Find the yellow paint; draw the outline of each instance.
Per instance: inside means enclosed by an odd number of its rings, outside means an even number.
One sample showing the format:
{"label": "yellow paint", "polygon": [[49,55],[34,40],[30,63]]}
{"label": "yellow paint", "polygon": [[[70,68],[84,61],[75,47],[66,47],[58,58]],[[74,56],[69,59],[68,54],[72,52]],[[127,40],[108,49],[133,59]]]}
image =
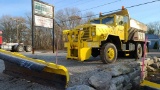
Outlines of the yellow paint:
{"label": "yellow paint", "polygon": [[129,56],[129,54],[125,54],[125,56]]}
{"label": "yellow paint", "polygon": [[66,67],[65,67],[61,65],[56,64],[54,63],[46,62],[43,60],[37,59],[33,59],[25,56],[19,53],[11,52],[0,49],[0,53],[1,53],[13,56],[24,59],[30,61],[37,63],[46,65],[46,66],[43,71],[47,72],[52,73],[58,74],[66,76],[66,86],[68,84],[69,80],[69,73]]}
{"label": "yellow paint", "polygon": [[79,59],[82,61],[89,59],[91,55],[91,48],[81,48],[80,51]]}
{"label": "yellow paint", "polygon": [[109,48],[106,53],[106,54],[109,58],[110,61],[113,60],[114,56],[115,57],[114,53],[114,49],[113,48]]}
{"label": "yellow paint", "polygon": [[145,80],[143,80],[141,84],[141,86],[148,86],[153,88],[160,89],[160,84],[155,83]]}

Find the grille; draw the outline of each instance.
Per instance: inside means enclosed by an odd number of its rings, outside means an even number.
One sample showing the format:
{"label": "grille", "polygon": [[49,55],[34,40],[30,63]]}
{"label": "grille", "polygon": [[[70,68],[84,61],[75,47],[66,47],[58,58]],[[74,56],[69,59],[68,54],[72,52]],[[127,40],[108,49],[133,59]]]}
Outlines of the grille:
{"label": "grille", "polygon": [[85,40],[89,39],[89,27],[85,28],[83,28],[84,34],[82,37],[83,40]]}

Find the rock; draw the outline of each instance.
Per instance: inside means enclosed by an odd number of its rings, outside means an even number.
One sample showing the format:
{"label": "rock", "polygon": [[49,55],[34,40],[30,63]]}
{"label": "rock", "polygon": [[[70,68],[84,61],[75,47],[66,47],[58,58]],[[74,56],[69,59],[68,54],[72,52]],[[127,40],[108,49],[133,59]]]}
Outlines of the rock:
{"label": "rock", "polygon": [[[143,66],[143,71],[146,71],[147,70],[147,66]],[[141,72],[142,70],[142,65],[141,67]]]}
{"label": "rock", "polygon": [[108,90],[110,86],[112,76],[111,73],[107,72],[104,72],[102,71],[90,77],[88,82],[90,82],[88,83],[97,89],[100,90],[106,90],[104,89]]}
{"label": "rock", "polygon": [[141,70],[139,69],[140,70],[136,70],[133,72],[128,74],[128,75],[131,81],[132,80],[137,76],[140,76],[141,74]]}
{"label": "rock", "polygon": [[151,71],[152,72],[156,71],[153,67],[149,66],[147,66],[147,71]]}
{"label": "rock", "polygon": [[131,90],[132,86],[132,85],[133,84],[129,83],[123,87],[123,90]]}
{"label": "rock", "polygon": [[153,58],[154,63],[157,63],[158,59],[155,55]]}
{"label": "rock", "polygon": [[131,81],[132,85],[132,89],[137,89],[140,85],[140,76],[137,76],[136,79],[135,77],[133,81]]}
{"label": "rock", "polygon": [[89,86],[85,85],[76,85],[72,87],[69,87],[65,90],[95,90],[95,89]]}
{"label": "rock", "polygon": [[160,62],[160,58],[158,58],[158,62]]}
{"label": "rock", "polygon": [[125,87],[129,82],[130,84],[130,77],[129,79],[128,75],[123,75],[124,79],[123,84]]}
{"label": "rock", "polygon": [[[144,60],[144,65],[147,66],[150,59],[146,59],[148,60]],[[138,64],[139,62],[139,66],[142,66],[142,61],[137,61]]]}
{"label": "rock", "polygon": [[123,88],[123,84],[121,84],[117,86],[117,90],[122,90]]}
{"label": "rock", "polygon": [[143,79],[142,77],[143,81],[147,76],[148,72],[146,71],[144,71],[143,74]]}
{"label": "rock", "polygon": [[155,63],[151,65],[149,65],[156,69],[159,69],[160,67],[160,63],[158,62],[156,63]]}
{"label": "rock", "polygon": [[128,73],[132,71],[134,69],[131,68],[127,65],[121,64],[117,64],[119,65],[113,66],[104,70],[105,71],[107,71],[108,73],[108,71],[112,73],[112,76],[119,76],[119,75]]}
{"label": "rock", "polygon": [[116,85],[117,86],[123,82],[124,81],[124,77],[122,76],[117,76],[119,77],[112,78],[111,83]]}
{"label": "rock", "polygon": [[129,63],[128,65],[131,69],[130,73],[131,72],[135,71],[132,69],[134,68],[139,68],[140,66],[140,62],[142,61],[137,61],[137,63],[133,62],[135,63]]}
{"label": "rock", "polygon": [[152,59],[150,60],[148,60],[148,65],[147,63],[148,66],[154,63],[154,60]]}
{"label": "rock", "polygon": [[[109,90],[117,90],[117,88],[115,84],[111,84]],[[107,89],[106,88],[106,90],[107,90]]]}
{"label": "rock", "polygon": [[150,58],[145,58],[145,60],[150,60]]}

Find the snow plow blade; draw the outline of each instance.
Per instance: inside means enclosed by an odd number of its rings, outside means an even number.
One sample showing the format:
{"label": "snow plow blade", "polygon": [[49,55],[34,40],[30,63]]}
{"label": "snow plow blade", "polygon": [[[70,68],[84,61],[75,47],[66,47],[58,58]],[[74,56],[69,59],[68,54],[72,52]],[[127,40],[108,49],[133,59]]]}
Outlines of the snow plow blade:
{"label": "snow plow blade", "polygon": [[19,53],[16,53],[10,52],[0,49],[0,60],[1,58],[4,62],[5,66],[5,71],[4,69],[3,73],[14,76],[14,77],[18,77],[35,82],[45,85],[53,86],[57,87],[64,88],[67,86],[69,79],[69,75],[68,71],[64,66],[55,64],[54,63],[46,62],[42,60],[29,58]]}

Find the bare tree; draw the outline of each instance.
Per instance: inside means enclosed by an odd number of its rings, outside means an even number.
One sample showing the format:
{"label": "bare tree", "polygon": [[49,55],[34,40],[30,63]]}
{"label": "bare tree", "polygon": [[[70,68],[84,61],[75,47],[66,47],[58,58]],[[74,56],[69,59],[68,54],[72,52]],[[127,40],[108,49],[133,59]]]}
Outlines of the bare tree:
{"label": "bare tree", "polygon": [[[27,13],[25,18],[21,17],[14,17],[5,15],[0,18],[0,29],[3,30],[3,37],[6,42],[17,42],[17,38],[18,40],[18,42],[22,42],[27,45],[31,45],[32,37],[31,39],[32,33],[32,20],[31,13]],[[65,8],[65,9],[57,11],[55,15],[55,20],[56,20],[54,28],[54,42],[60,41],[58,42],[60,43],[55,43],[55,46],[58,46],[59,49],[63,49],[64,46],[63,45],[64,43],[62,37],[62,31],[67,29],[70,30],[71,30],[78,25],[85,23],[93,18],[94,18],[94,14],[91,12],[87,12],[83,14],[80,13],[78,8]],[[52,40],[53,34],[51,29],[49,29],[41,27],[36,27],[34,33],[34,38],[35,48],[38,49],[51,49],[52,47]],[[87,18],[82,18],[85,17]],[[17,33],[18,30],[18,35]]]}
{"label": "bare tree", "polygon": [[157,22],[152,22],[147,25],[148,26],[148,30],[147,33],[153,34],[160,35],[160,21],[155,21]]}
{"label": "bare tree", "polygon": [[85,23],[95,18],[95,16],[93,12],[86,12],[83,16],[84,18],[82,23]]}
{"label": "bare tree", "polygon": [[19,43],[17,41],[23,42],[24,38],[23,37],[23,32],[26,28],[25,23],[25,19],[21,17],[13,17],[9,16],[5,15],[7,16],[2,16],[0,19],[0,26],[3,31],[3,35],[1,36],[3,36],[3,40],[6,42],[16,42]]}

